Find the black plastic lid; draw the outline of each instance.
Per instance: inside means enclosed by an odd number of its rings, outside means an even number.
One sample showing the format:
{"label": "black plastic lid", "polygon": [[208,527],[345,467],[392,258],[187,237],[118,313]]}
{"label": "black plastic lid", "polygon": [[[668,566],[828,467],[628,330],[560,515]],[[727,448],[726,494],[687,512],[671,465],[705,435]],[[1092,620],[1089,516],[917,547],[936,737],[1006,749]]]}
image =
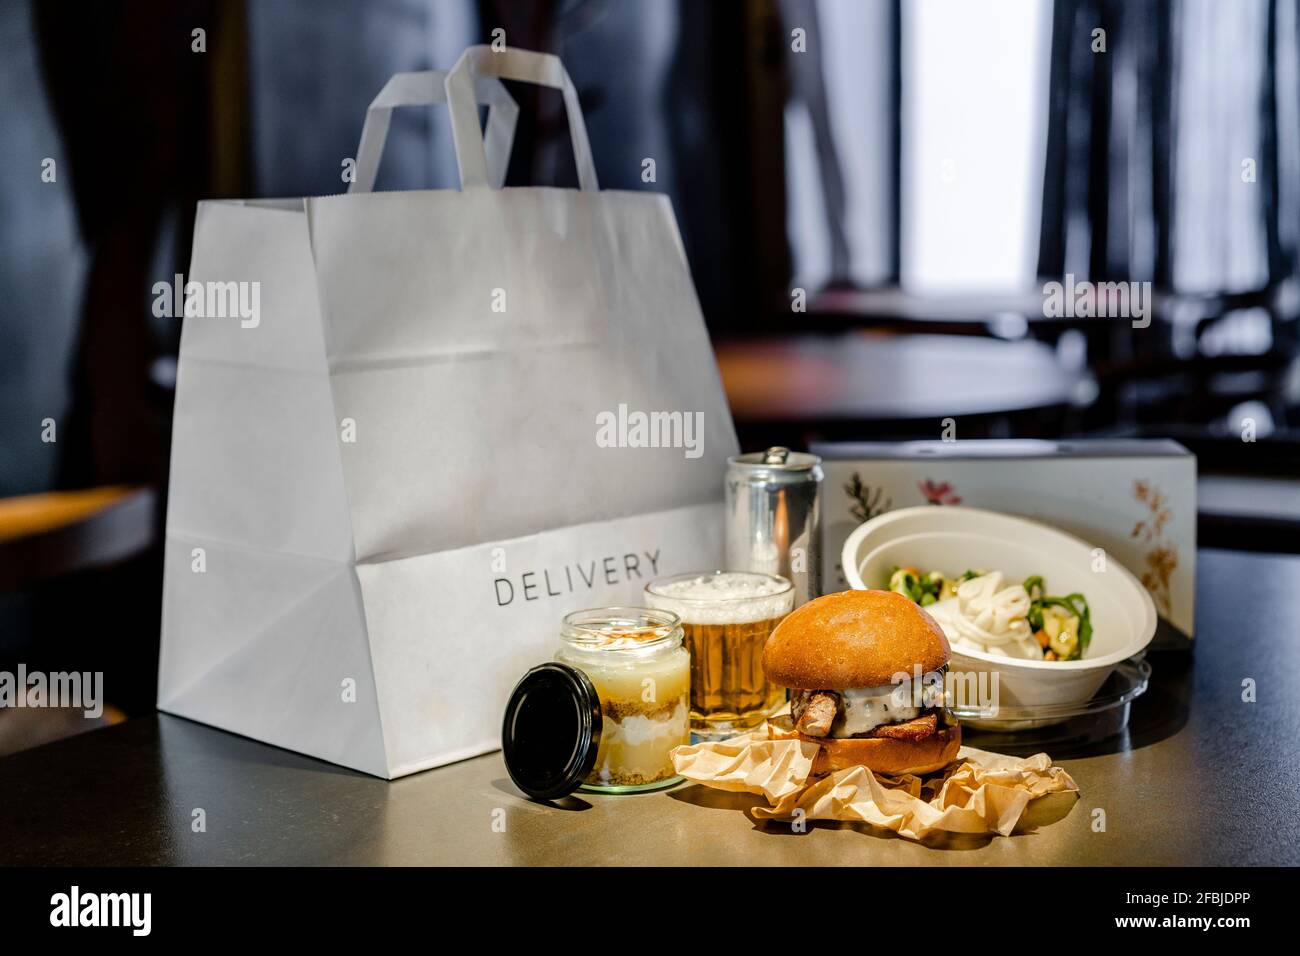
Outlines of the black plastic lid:
{"label": "black plastic lid", "polygon": [[551,800],[571,794],[591,772],[595,764],[602,730],[602,711],[597,691],[588,676],[579,669],[559,663],[547,663],[530,669],[516,686],[509,699],[503,720],[502,743],[505,761],[511,780],[526,794],[538,800]]}

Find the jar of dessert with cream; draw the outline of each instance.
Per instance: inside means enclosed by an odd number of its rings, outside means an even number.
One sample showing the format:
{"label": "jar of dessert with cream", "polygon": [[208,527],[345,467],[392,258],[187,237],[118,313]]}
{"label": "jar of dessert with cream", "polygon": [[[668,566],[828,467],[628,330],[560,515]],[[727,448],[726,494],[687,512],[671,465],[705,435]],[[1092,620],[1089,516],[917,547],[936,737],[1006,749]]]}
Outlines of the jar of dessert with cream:
{"label": "jar of dessert with cream", "polygon": [[611,607],[573,612],[563,618],[556,661],[531,669],[512,693],[503,724],[503,751],[512,778],[529,796],[553,800],[576,789],[609,793],[631,793],[663,788],[679,781],[669,756],[675,747],[689,742],[689,699],[690,661],[678,616],[670,611],[635,607]]}

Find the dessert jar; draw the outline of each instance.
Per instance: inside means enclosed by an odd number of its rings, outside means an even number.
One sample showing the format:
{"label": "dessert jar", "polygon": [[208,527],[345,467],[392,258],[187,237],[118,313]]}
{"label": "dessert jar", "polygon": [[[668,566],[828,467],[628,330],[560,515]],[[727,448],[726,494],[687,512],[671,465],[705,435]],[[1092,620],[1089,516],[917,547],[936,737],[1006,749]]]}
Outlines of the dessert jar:
{"label": "dessert jar", "polygon": [[563,619],[556,661],[584,672],[599,696],[602,723],[594,766],[582,782],[582,789],[603,792],[632,792],[659,788],[678,782],[669,756],[673,748],[689,742],[689,700],[690,658],[683,646],[683,632],[678,617],[670,611],[645,608],[615,607],[572,612]]}

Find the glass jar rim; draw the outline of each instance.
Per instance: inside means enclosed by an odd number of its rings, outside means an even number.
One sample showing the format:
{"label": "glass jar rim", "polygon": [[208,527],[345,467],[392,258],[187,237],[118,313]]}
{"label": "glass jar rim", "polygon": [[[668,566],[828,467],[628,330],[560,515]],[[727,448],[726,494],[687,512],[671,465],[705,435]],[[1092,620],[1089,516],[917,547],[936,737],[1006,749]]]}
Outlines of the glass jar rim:
{"label": "glass jar rim", "polygon": [[[637,606],[611,606],[574,611],[562,617],[561,638],[567,643],[582,650],[606,653],[641,651],[683,641],[683,633],[680,616],[668,610]],[[613,645],[608,641],[612,628],[646,634],[626,644]]]}
{"label": "glass jar rim", "polygon": [[[687,605],[696,604],[728,604],[759,600],[781,596],[793,590],[793,582],[782,576],[763,572],[717,569],[709,571],[691,571],[657,578],[649,582],[645,587],[647,593]],[[724,574],[756,577],[778,582],[785,586],[765,594],[746,594],[729,597],[708,596],[696,597],[665,593],[662,589],[663,585],[696,578],[713,578]]]}

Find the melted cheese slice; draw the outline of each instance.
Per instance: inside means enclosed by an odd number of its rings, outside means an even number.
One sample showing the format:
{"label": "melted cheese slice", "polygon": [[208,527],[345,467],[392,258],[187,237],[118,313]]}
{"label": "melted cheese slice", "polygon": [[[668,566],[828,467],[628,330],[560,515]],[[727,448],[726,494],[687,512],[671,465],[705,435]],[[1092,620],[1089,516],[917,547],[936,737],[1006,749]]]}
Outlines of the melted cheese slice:
{"label": "melted cheese slice", "polygon": [[842,707],[830,730],[830,737],[844,738],[868,732],[879,726],[914,719],[920,715],[922,708],[916,706],[913,689],[909,682],[868,688],[853,688],[839,691],[842,702]]}

